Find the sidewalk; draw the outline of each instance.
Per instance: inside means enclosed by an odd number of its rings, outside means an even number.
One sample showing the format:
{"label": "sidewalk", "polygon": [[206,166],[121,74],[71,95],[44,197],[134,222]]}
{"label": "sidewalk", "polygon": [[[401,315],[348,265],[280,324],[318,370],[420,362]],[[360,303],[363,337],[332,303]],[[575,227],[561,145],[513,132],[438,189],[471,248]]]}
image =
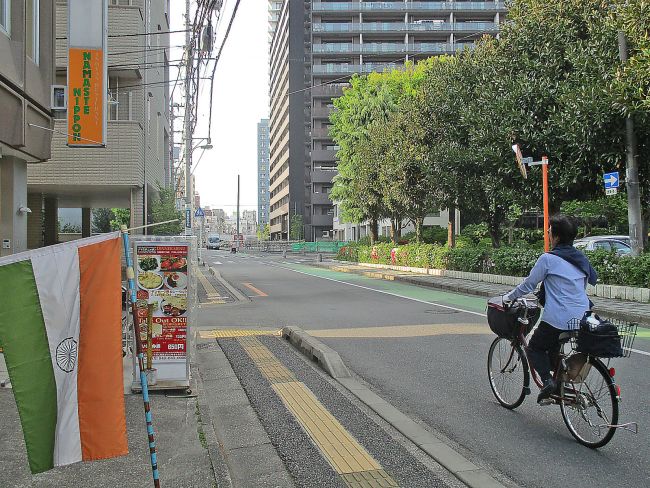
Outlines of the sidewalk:
{"label": "sidewalk", "polygon": [[[127,456],[99,461],[78,463],[58,468],[36,475],[30,475],[22,431],[11,388],[0,388],[0,480],[0,488],[25,488],[78,487],[98,488],[102,487],[137,488],[153,486],[142,398],[140,394],[131,394],[130,359],[125,361],[125,398],[129,452]],[[150,397],[151,409],[156,436],[159,472],[162,486],[178,488],[213,488],[217,486],[205,442],[204,427],[198,414],[198,400],[195,395],[186,395],[182,392],[151,392]],[[4,362],[0,356],[0,382],[4,377]]]}
{"label": "sidewalk", "polygon": [[[360,274],[368,277],[402,282],[460,293],[488,297],[504,294],[512,289],[511,286],[454,278],[440,277],[418,273],[397,271],[367,267],[359,264],[351,264],[333,261],[315,264],[337,271]],[[614,319],[637,322],[646,326],[650,326],[650,304],[613,299],[590,297],[594,304],[594,310],[601,315]]]}

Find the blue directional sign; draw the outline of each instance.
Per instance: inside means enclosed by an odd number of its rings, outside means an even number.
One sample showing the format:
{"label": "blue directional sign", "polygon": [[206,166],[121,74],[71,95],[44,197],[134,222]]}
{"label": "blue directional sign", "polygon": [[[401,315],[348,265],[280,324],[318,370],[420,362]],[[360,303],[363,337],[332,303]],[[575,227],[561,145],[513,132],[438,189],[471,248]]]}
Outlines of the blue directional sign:
{"label": "blue directional sign", "polygon": [[200,207],[198,207],[195,212],[194,216],[197,217],[205,217],[205,214],[202,208]]}
{"label": "blue directional sign", "polygon": [[605,173],[603,177],[604,179],[604,185],[605,189],[609,189],[618,188],[619,186],[619,173],[617,172],[612,172],[610,173]]}
{"label": "blue directional sign", "polygon": [[185,227],[189,229],[190,227],[191,229],[191,211],[188,207],[185,212]]}

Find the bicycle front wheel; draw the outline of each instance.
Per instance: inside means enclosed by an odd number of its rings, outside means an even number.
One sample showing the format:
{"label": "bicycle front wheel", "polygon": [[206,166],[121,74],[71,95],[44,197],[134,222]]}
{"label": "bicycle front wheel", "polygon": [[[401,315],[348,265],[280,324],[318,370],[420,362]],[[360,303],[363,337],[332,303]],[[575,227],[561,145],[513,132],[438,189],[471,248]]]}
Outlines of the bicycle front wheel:
{"label": "bicycle front wheel", "polygon": [[499,403],[506,408],[513,409],[522,404],[529,389],[530,376],[527,361],[520,344],[512,344],[510,340],[498,337],[491,344],[488,355],[488,374],[491,389]]}
{"label": "bicycle front wheel", "polygon": [[573,437],[580,443],[593,449],[601,447],[610,441],[616,430],[613,426],[617,424],[619,415],[616,388],[607,368],[598,358],[589,358],[591,369],[582,383],[568,382],[562,384],[560,406],[564,421]]}

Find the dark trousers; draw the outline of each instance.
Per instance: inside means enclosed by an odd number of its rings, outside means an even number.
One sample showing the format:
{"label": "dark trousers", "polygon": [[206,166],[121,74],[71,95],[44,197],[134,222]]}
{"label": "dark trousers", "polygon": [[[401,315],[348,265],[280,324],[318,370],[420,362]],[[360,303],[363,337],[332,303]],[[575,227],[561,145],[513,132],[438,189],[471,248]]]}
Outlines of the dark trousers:
{"label": "dark trousers", "polygon": [[532,367],[536,370],[542,380],[545,381],[551,378],[551,365],[555,366],[560,347],[559,340],[559,336],[563,331],[552,326],[542,320],[538,326],[531,338],[527,348],[528,357]]}

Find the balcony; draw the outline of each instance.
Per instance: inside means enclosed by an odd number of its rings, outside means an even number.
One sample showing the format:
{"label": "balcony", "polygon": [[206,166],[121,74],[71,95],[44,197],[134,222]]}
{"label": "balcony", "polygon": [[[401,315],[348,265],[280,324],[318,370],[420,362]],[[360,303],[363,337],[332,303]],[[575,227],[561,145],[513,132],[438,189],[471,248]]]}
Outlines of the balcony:
{"label": "balcony", "polygon": [[313,118],[315,118],[328,119],[332,109],[331,109],[327,107],[313,107],[311,111],[311,114]]}
{"label": "balcony", "polygon": [[343,92],[343,88],[348,86],[347,82],[346,84],[329,84],[317,86],[312,87],[311,91],[312,97],[317,98],[336,98],[342,96]]}
{"label": "balcony", "polygon": [[470,12],[477,11],[490,11],[494,10],[505,11],[505,6],[503,1],[482,1],[469,2],[449,1],[447,2],[340,2],[314,2],[312,8],[313,13],[344,12],[436,12],[466,11]]}
{"label": "balcony", "polygon": [[498,31],[498,25],[493,22],[459,22],[455,23],[445,22],[404,23],[400,22],[389,22],[385,23],[317,23],[313,24],[313,32],[317,34],[320,33],[343,33],[347,34],[368,33],[374,33],[378,32],[385,33],[426,32],[442,32],[446,33],[457,32],[469,32],[473,31],[480,32],[494,32]]}
{"label": "balcony", "polygon": [[311,215],[311,226],[326,227],[332,228],[333,224],[333,215]]}
{"label": "balcony", "polygon": [[406,45],[403,43],[380,43],[358,44],[344,43],[314,44],[313,49],[313,54],[393,54],[416,53],[453,53],[455,49],[448,43],[441,42],[439,43],[414,43]]}
{"label": "balcony", "polygon": [[320,127],[322,128],[316,128],[312,129],[312,138],[315,139],[330,139],[329,129],[324,127]]}
{"label": "balcony", "polygon": [[311,151],[311,157],[312,161],[321,161],[332,162],[336,160],[336,156],[337,150],[332,150],[316,149]]}
{"label": "balcony", "polygon": [[[343,74],[365,73],[376,72],[381,72],[387,70],[399,69],[403,67],[403,65],[398,63],[365,63],[362,65],[355,65],[345,63],[341,64],[332,64],[314,65],[312,68],[312,73],[316,75]],[[314,113],[314,109],[312,109],[312,115],[316,118],[318,117]]]}
{"label": "balcony", "polygon": [[312,183],[331,183],[333,178],[337,174],[336,170],[332,171],[320,169],[314,169],[311,173],[311,179]]}
{"label": "balcony", "polygon": [[332,205],[332,202],[327,193],[311,193],[311,198],[310,198],[312,205]]}

